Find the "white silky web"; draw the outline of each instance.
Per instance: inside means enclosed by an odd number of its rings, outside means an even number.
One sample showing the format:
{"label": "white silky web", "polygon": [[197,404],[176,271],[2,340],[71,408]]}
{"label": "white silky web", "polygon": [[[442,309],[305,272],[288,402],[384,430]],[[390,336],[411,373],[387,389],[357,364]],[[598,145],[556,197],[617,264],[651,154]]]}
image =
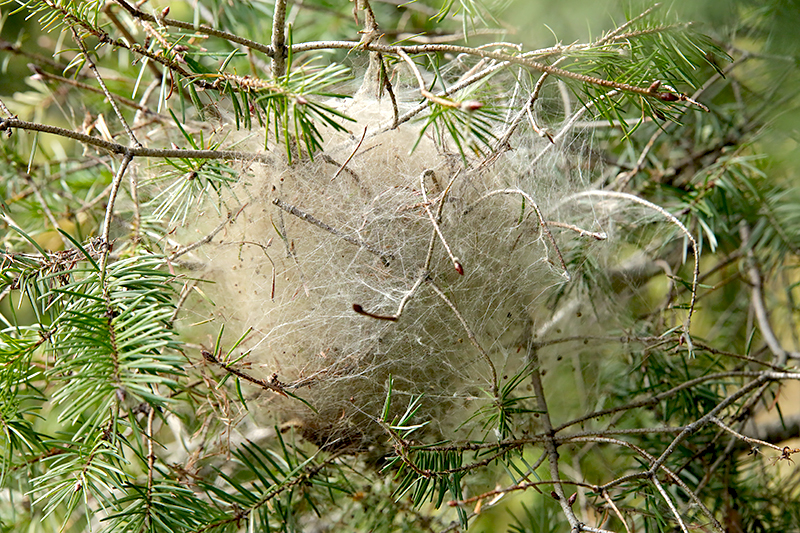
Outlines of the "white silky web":
{"label": "white silky web", "polygon": [[[529,341],[552,316],[551,296],[578,281],[587,256],[613,263],[620,258],[604,249],[615,244],[601,240],[614,231],[625,201],[576,195],[587,191],[596,175],[585,166],[590,139],[573,131],[569,117],[556,132],[555,143],[523,126],[513,139],[515,147],[490,164],[465,168],[461,156],[446,152],[425,134],[412,153],[420,125],[404,123],[397,130],[379,131],[392,113],[388,102],[361,98],[345,110],[358,121],[349,127],[354,135],[331,134],[323,154],[292,165],[254,165],[248,168],[235,192],[241,212],[221,235],[194,252],[205,267],[202,275],[212,283],[203,288],[216,305],[214,311],[229,332],[252,330],[240,347],[252,373],[263,380],[274,374],[287,390],[304,399],[312,408],[294,400],[266,403],[264,408],[282,422],[292,422],[313,442],[333,448],[359,448],[374,442],[384,430],[374,421],[380,416],[391,375],[395,410],[402,412],[411,397],[423,395],[418,418],[431,421],[426,430],[437,436],[452,436],[456,423],[490,400],[496,385],[526,366]],[[199,213],[197,230],[200,234],[218,224],[210,207]]]}

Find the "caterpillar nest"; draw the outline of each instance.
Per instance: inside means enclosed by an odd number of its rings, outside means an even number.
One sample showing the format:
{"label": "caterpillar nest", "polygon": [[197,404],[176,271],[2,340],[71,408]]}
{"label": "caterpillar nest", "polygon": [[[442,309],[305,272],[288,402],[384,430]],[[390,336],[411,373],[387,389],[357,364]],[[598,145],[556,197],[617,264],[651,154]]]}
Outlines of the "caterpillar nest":
{"label": "caterpillar nest", "polygon": [[[465,167],[462,157],[445,151],[426,133],[416,146],[421,126],[407,123],[394,130],[380,131],[392,116],[391,103],[359,96],[344,111],[357,121],[349,126],[353,134],[329,134],[323,154],[292,164],[253,165],[245,171],[227,203],[235,216],[224,232],[195,252],[205,266],[202,277],[212,283],[202,285],[227,333],[250,331],[237,349],[249,373],[302,400],[263,390],[256,417],[261,422],[295,426],[307,440],[327,449],[356,451],[388,440],[385,428],[379,421],[392,380],[392,417],[404,411],[412,399],[422,396],[414,420],[429,421],[424,430],[434,438],[466,437],[473,428],[457,424],[494,399],[503,381],[529,364],[528,346],[538,327],[545,327],[553,311],[545,305],[549,294],[567,284],[575,259],[598,245],[619,202],[564,199],[588,186],[580,168],[570,164],[577,154],[538,135],[517,136],[519,146],[490,165]],[[203,236],[222,221],[210,204],[199,212],[194,230]]]}

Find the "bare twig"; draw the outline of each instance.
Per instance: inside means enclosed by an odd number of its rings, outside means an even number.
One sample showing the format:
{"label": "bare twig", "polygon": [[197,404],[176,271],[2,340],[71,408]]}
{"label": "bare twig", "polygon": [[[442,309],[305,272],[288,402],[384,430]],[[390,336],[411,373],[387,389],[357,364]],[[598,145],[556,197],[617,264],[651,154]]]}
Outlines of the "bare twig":
{"label": "bare twig", "polygon": [[498,382],[496,369],[490,357],[480,344],[463,316],[454,304],[435,283],[429,281],[428,285],[451,309],[465,330],[470,341],[480,354],[490,369],[492,374],[491,385],[491,392],[494,397],[497,397],[498,391]]}
{"label": "bare twig", "polygon": [[563,275],[568,282],[571,277],[559,247],[550,231],[542,213],[532,196],[520,189],[496,189],[485,194],[465,210],[468,214],[479,203],[491,197],[502,194],[515,195],[520,195],[528,202],[537,215],[541,232],[547,237],[556,253],[563,271]]}
{"label": "bare twig", "polygon": [[556,227],[569,230],[579,234],[580,236],[585,237],[590,237],[596,240],[606,240],[608,236],[605,232],[592,232],[571,224],[555,221],[546,221],[545,224],[549,227]]}
{"label": "bare twig", "polygon": [[[425,177],[431,177],[435,174],[433,170],[428,169],[420,175],[420,183],[423,200],[423,206],[429,218],[434,229],[446,251],[455,269],[460,275],[464,275],[464,270],[459,258],[454,255],[439,226],[438,220],[438,216],[434,216],[430,208],[426,190],[425,181]],[[444,199],[449,190],[449,186],[442,194],[440,206],[444,203]],[[441,210],[438,211],[440,215]]]}
{"label": "bare twig", "polygon": [[699,249],[696,241],[694,237],[679,219],[661,207],[638,196],[632,194],[620,192],[600,190],[590,190],[581,192],[568,196],[560,205],[581,198],[594,196],[615,198],[625,200],[639,204],[657,212],[668,220],[680,230],[691,244],[694,260],[694,264],[691,295],[688,313],[684,326],[685,341],[691,346],[690,328],[697,298],[697,291],[699,272]]}
{"label": "bare twig", "polygon": [[529,337],[527,349],[527,356],[532,369],[531,378],[537,405],[544,432],[547,437],[544,443],[544,448],[548,458],[551,478],[554,482],[554,491],[559,504],[573,531],[581,532],[582,526],[569,503],[564,491],[559,469],[559,454],[554,436],[555,432],[553,428],[542,382],[540,370],[541,366],[537,350],[532,348]]}
{"label": "bare twig", "polygon": [[607,503],[613,510],[619,519],[623,524],[627,533],[632,533],[625,519],[611,498],[606,490],[601,491],[601,495]]}
{"label": "bare twig", "polygon": [[[747,260],[747,272],[751,287],[751,303],[763,338],[775,358],[774,363],[778,366],[784,366],[790,356],[777,338],[771,324],[763,294],[763,280],[755,258],[752,244],[750,240],[751,235],[750,229],[746,223],[742,223],[739,228],[742,244],[747,250],[746,254]],[[790,357],[799,358],[800,354],[794,353]]]}
{"label": "bare twig", "polygon": [[206,361],[216,364],[227,372],[258,386],[263,389],[272,391],[283,396],[288,396],[284,390],[284,385],[277,380],[277,375],[273,374],[271,381],[262,380],[251,376],[229,365],[218,359],[216,355],[203,349],[201,353]]}
{"label": "bare twig", "polygon": [[85,46],[81,37],[73,26],[71,30],[75,41],[78,45],[83,55],[84,59],[93,73],[100,86],[102,91],[117,117],[123,126],[133,146],[138,147],[142,146],[131,129],[116,103],[114,98],[108,89],[89,53]]}
{"label": "bare twig", "polygon": [[771,448],[779,452],[783,452],[783,448],[762,440],[746,436],[736,431],[725,424],[717,417],[710,418],[710,421],[717,425],[725,431],[731,434],[736,438],[749,444],[753,447],[759,446],[763,446]]}
{"label": "bare twig", "polygon": [[130,163],[134,157],[130,155],[125,155],[122,160],[113,179],[110,192],[101,235],[103,250],[101,257],[100,270],[101,286],[104,279],[109,255],[111,248],[111,244],[109,240],[111,224],[112,223],[117,196],[126,171]]}
{"label": "bare twig", "polygon": [[666,492],[657,477],[658,476],[654,476],[650,479],[667,504],[671,511],[675,517],[683,533],[689,533],[686,525],[675,506],[670,497]]}
{"label": "bare twig", "polygon": [[202,24],[194,24],[167,18],[166,16],[157,18],[150,14],[142,11],[132,5],[125,0],[114,0],[128,12],[132,17],[146,22],[162,24],[169,26],[216,37],[236,43],[261,52],[270,57],[273,55],[273,48],[269,46],[244,38],[232,33],[224,31]]}
{"label": "bare twig", "polygon": [[374,43],[368,45],[352,41],[321,41],[304,43],[292,47],[293,52],[297,52],[321,49],[351,49],[360,45],[366,50],[398,55],[408,63],[410,61],[402,55],[432,53],[443,53],[464,54],[481,57],[507,63],[518,64],[540,72],[547,73],[562,78],[572,79],[584,83],[653,98],[666,102],[689,102],[700,106],[704,111],[708,110],[684,94],[671,91],[662,91],[656,86],[640,87],[625,83],[618,82],[577,73],[535,61],[523,55],[517,56],[495,51],[454,45],[438,45],[434,44],[402,46],[393,46]]}
{"label": "bare twig", "polygon": [[235,213],[229,213],[225,220],[224,220],[207,235],[201,239],[189,245],[184,246],[169,256],[169,260],[173,261],[199,247],[212,241],[212,239],[230,223],[236,219],[241,212],[245,209],[246,205],[244,205]]}
{"label": "bare twig", "polygon": [[350,236],[335,228],[323,222],[311,215],[302,211],[293,205],[287,204],[277,197],[271,202],[284,211],[316,226],[340,238],[349,243],[361,248],[377,256],[382,260],[384,264],[388,264],[393,257],[390,253],[380,250],[374,246],[360,239]]}
{"label": "bare twig", "polygon": [[350,162],[357,152],[363,142],[367,132],[367,127],[365,127],[361,137],[355,148],[353,150],[348,158],[341,165],[333,176],[332,176],[330,181],[334,181],[346,167],[349,162]]}
{"label": "bare twig", "polygon": [[285,75],[286,71],[285,21],[287,0],[276,0],[274,3],[274,10],[272,30],[272,71],[273,79],[277,80]]}
{"label": "bare twig", "polygon": [[92,136],[76,132],[72,130],[49,125],[24,121],[13,117],[0,120],[0,132],[18,129],[48,133],[75,140],[79,142],[106,150],[112,153],[132,157],[182,158],[195,159],[212,159],[250,161],[258,161],[266,163],[273,163],[273,158],[265,153],[213,150],[156,149],[143,147],[128,147],[121,144],[109,142]]}

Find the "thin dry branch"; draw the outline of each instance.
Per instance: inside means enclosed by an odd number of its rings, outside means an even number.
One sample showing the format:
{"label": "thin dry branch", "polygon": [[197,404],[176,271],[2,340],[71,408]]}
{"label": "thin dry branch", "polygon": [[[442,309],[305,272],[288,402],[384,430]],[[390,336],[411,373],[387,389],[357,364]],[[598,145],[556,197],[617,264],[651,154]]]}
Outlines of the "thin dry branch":
{"label": "thin dry branch", "polygon": [[86,47],[74,26],[72,26],[71,30],[74,40],[79,47],[85,61],[94,75],[102,91],[128,136],[133,146],[138,147],[142,146],[131,129],[116,103],[114,98],[108,89],[102,77]]}
{"label": "thin dry branch", "polygon": [[747,259],[747,272],[751,287],[751,303],[764,341],[774,356],[774,365],[779,366],[785,366],[789,357],[800,358],[800,353],[790,353],[785,350],[774,332],[765,303],[763,289],[763,279],[757,263],[753,249],[753,243],[750,242],[751,238],[750,228],[746,223],[742,223],[739,230],[743,247],[747,249],[746,255]]}
{"label": "thin dry branch", "polygon": [[594,196],[615,198],[624,200],[639,204],[657,212],[678,228],[685,236],[691,245],[694,259],[694,264],[691,295],[687,318],[684,324],[684,341],[688,343],[691,350],[691,339],[690,334],[691,320],[694,313],[697,296],[697,290],[700,266],[699,249],[695,238],[682,222],[676,217],[663,208],[638,196],[629,193],[600,190],[592,190],[576,193],[567,197],[561,204],[565,204],[580,198]]}
{"label": "thin dry branch", "polygon": [[683,519],[674,504],[672,500],[663,487],[657,477],[658,476],[653,476],[651,480],[653,484],[661,495],[667,504],[669,508],[673,514],[680,528],[683,533],[689,533],[686,525]]}
{"label": "thin dry branch", "polygon": [[558,446],[557,444],[544,389],[540,370],[541,366],[538,355],[538,351],[529,346],[527,347],[529,362],[532,368],[531,380],[536,400],[537,410],[541,413],[540,418],[542,422],[544,432],[547,437],[544,442],[544,448],[548,458],[551,479],[555,482],[553,487],[559,504],[573,531],[580,532],[582,527],[566,497],[560,475]]}
{"label": "thin dry branch", "polygon": [[388,265],[393,257],[390,253],[383,251],[361,239],[353,237],[325,223],[292,205],[286,203],[278,198],[274,198],[272,203],[286,212],[293,215],[334,235],[349,243],[361,248],[379,257],[385,265]]}
{"label": "thin dry branch", "polygon": [[12,117],[0,120],[0,132],[6,131],[10,132],[16,129],[48,133],[67,138],[117,154],[132,157],[176,158],[197,159],[218,159],[222,160],[257,161],[265,163],[273,163],[273,157],[263,152],[248,152],[217,150],[192,150],[170,149],[157,149],[142,147],[128,147],[121,144],[109,142],[92,136],[76,132],[72,130],[49,125],[25,121]]}
{"label": "thin dry branch", "polygon": [[451,309],[465,330],[470,341],[480,354],[491,371],[491,390],[492,396],[497,397],[498,393],[498,382],[496,369],[490,357],[478,341],[472,330],[456,306],[435,283],[429,280],[428,285]]}
{"label": "thin dry branch", "polygon": [[465,210],[465,214],[470,212],[477,205],[481,202],[487,199],[500,194],[519,195],[523,197],[530,205],[537,215],[541,231],[545,234],[553,247],[556,253],[563,271],[563,276],[569,281],[571,277],[559,247],[548,227],[548,225],[536,201],[527,193],[519,189],[498,189],[489,192],[480,197],[477,201]]}
{"label": "thin dry branch", "polygon": [[227,372],[235,376],[258,386],[265,390],[269,390],[285,397],[288,396],[284,389],[284,385],[277,379],[277,375],[273,374],[272,379],[269,381],[259,379],[249,375],[229,365],[222,361],[214,354],[203,349],[201,353],[206,361],[217,365]]}
{"label": "thin dry branch", "polygon": [[286,71],[286,67],[285,63],[286,57],[285,34],[286,0],[276,0],[274,3],[274,9],[272,31],[272,71],[273,79],[277,80],[285,75]]}

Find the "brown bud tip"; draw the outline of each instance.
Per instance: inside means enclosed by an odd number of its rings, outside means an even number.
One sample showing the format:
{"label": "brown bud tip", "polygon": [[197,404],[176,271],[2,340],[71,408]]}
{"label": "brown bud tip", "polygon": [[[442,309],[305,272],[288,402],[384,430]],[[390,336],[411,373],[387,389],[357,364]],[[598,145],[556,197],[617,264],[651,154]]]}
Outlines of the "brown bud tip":
{"label": "brown bud tip", "polygon": [[306,105],[309,103],[308,100],[301,95],[297,95],[299,96],[296,96],[296,103],[300,105]]}
{"label": "brown bud tip", "polygon": [[659,98],[663,101],[670,102],[678,101],[680,99],[679,95],[677,95],[673,93],[665,92],[667,93],[663,93],[659,94]]}
{"label": "brown bud tip", "polygon": [[577,498],[577,492],[574,492],[568,499],[568,505],[571,507],[575,502]]}
{"label": "brown bud tip", "polygon": [[656,92],[659,88],[661,84],[661,82],[659,81],[655,81],[649,86],[648,91],[651,92]]}
{"label": "brown bud tip", "polygon": [[560,499],[559,495],[554,491],[551,491],[550,495],[554,500],[559,501]]}
{"label": "brown bud tip", "polygon": [[352,306],[353,310],[357,313],[362,314],[364,313],[364,309],[363,308],[360,304],[354,303]]}
{"label": "brown bud tip", "polygon": [[162,10],[161,15],[162,18],[166,18],[168,15],[170,11],[170,7],[168,6]]}
{"label": "brown bud tip", "polygon": [[463,276],[464,275],[464,271],[463,267],[459,261],[455,261],[454,264],[455,269],[459,274]]}
{"label": "brown bud tip", "polygon": [[468,100],[460,103],[460,109],[467,111],[475,111],[483,107],[483,105],[480,101],[474,100]]}

